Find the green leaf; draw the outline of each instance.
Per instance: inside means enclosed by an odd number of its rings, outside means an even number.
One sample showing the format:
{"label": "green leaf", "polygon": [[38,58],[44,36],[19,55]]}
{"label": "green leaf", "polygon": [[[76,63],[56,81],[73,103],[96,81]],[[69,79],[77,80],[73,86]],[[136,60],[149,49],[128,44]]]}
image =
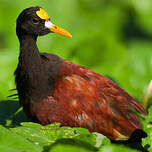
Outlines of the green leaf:
{"label": "green leaf", "polygon": [[[102,146],[110,144],[110,140],[104,136],[98,133],[90,133],[87,129],[83,128],[75,128],[65,127],[60,127],[60,123],[54,123],[44,126],[41,125],[36,123],[29,122],[25,122],[20,124],[23,125],[15,128],[10,128],[10,130],[21,136],[30,142],[32,142],[36,146],[40,146],[45,149],[45,147],[51,147],[51,145],[58,144],[59,141],[62,141],[61,145],[64,143],[62,142],[66,142],[66,144],[69,144],[74,142],[76,150],[80,145],[80,149],[82,148],[89,147],[93,150]],[[71,147],[71,145],[70,145],[66,147]]]}
{"label": "green leaf", "polygon": [[146,149],[150,152],[152,152],[152,105],[148,110],[148,115],[146,116],[142,116],[146,119],[143,121],[142,122],[144,127],[144,131],[147,133],[147,137],[143,139],[142,140],[142,145],[146,148],[148,148]]}
{"label": "green leaf", "polygon": [[39,130],[33,128],[27,127],[18,127],[10,129],[17,134],[21,136],[27,140],[31,142],[36,145],[38,145],[42,147],[48,145],[49,145],[50,141],[51,142],[43,133],[39,132]]}
{"label": "green leaf", "polygon": [[124,146],[122,145],[106,145],[108,146],[100,147],[102,148],[98,151],[101,152],[138,152],[138,151]]}
{"label": "green leaf", "polygon": [[0,151],[5,152],[41,152],[42,150],[43,149],[39,146],[34,145],[36,144],[30,142],[21,136],[13,132],[8,129],[7,129],[2,126],[0,126]]}
{"label": "green leaf", "polygon": [[63,142],[65,143],[57,143],[51,147],[48,151],[49,152],[94,152],[96,151],[90,148],[91,147],[86,147],[83,145],[77,144],[73,142],[74,143],[70,143],[68,140],[68,143]]}

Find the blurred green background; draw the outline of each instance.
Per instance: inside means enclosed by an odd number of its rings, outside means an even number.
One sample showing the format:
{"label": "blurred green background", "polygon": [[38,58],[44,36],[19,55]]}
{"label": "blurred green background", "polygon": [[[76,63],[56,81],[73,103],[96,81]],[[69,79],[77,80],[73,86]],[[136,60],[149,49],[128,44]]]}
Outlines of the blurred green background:
{"label": "blurred green background", "polygon": [[18,40],[15,33],[16,19],[20,12],[24,9],[31,6],[41,6],[47,11],[50,16],[52,22],[68,30],[73,36],[72,40],[56,34],[52,34],[41,37],[38,40],[38,47],[41,52],[50,52],[58,55],[61,57],[76,63],[87,67],[101,74],[108,76],[116,81],[118,84],[141,102],[142,102],[147,85],[152,78],[152,8],[152,0],[19,0],[0,0],[0,100],[7,100],[7,96],[10,94],[9,89],[15,88],[14,80],[14,76],[13,74],[18,62],[19,48]]}

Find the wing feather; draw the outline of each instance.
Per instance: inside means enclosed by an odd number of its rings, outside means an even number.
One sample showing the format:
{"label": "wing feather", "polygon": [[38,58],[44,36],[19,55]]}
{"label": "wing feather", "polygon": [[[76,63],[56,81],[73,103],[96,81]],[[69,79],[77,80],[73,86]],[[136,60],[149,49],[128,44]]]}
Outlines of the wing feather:
{"label": "wing feather", "polygon": [[68,125],[76,127],[78,126],[87,128],[91,131],[96,131],[101,133],[107,136],[112,139],[125,140],[137,129],[141,129],[142,127],[140,122],[134,111],[144,114],[146,114],[146,112],[142,106],[132,97],[126,92],[110,80],[107,78],[83,67],[76,65],[64,60],[62,64],[61,70],[59,75],[55,82],[53,94],[54,99],[59,103],[61,109],[64,109],[63,114],[63,120],[65,114],[66,120],[70,121]]}

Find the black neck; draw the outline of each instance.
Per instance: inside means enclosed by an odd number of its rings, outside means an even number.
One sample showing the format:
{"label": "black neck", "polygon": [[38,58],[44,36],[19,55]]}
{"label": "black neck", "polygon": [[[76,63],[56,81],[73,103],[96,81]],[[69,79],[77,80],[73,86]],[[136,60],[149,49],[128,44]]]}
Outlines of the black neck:
{"label": "black neck", "polygon": [[37,47],[36,42],[36,37],[32,35],[22,35],[21,39],[19,39],[20,43],[20,51],[19,62],[23,70],[27,73],[29,78],[33,80],[31,81],[35,81],[33,79],[38,77],[39,78],[38,74],[39,75],[42,72],[43,68],[41,63],[41,59],[40,54]]}
{"label": "black neck", "polygon": [[40,67],[38,66],[41,65],[41,61],[39,52],[37,47],[36,42],[37,37],[36,37],[33,35],[21,35],[23,36],[19,37],[20,45],[20,52],[19,61],[24,69],[25,70],[30,70],[36,67]]}
{"label": "black neck", "polygon": [[20,45],[20,52],[19,61],[19,65],[22,71],[24,71],[25,75],[24,79],[25,79],[26,84],[25,84],[28,89],[29,95],[30,96],[33,98],[38,98],[42,96],[40,95],[46,95],[50,89],[48,83],[48,79],[45,74],[45,67],[42,63],[42,60],[36,44],[36,41],[37,37],[33,35],[28,35],[26,34],[19,37]]}

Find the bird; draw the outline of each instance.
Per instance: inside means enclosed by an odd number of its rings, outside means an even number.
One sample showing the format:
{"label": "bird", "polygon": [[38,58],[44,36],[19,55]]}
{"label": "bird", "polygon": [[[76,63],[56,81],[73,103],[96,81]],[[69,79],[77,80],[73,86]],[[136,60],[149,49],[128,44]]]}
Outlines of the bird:
{"label": "bird", "polygon": [[15,77],[16,86],[19,98],[19,102],[27,116],[34,122],[44,125],[50,124],[54,122],[60,122],[61,126],[78,127],[86,128],[91,132],[98,132],[115,141],[124,141],[129,139],[135,130],[142,130],[142,125],[136,113],[146,114],[146,110],[130,95],[111,80],[106,77],[80,65],[78,65],[51,53],[40,53],[36,43],[38,36],[42,36],[51,33],[56,33],[71,38],[72,36],[69,32],[58,26],[52,23],[49,16],[43,8],[39,6],[33,6],[25,9],[21,12],[16,21],[16,34],[18,38],[20,46],[19,49],[20,49],[17,68],[14,73]]}

